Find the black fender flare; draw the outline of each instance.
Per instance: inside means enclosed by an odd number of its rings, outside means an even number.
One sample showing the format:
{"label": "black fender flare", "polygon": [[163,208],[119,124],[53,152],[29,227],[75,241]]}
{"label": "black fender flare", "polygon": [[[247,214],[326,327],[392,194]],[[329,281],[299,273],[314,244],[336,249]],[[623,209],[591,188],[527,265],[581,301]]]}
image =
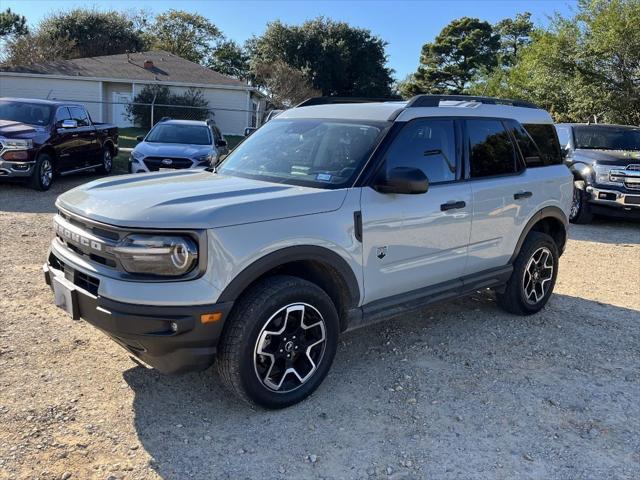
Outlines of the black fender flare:
{"label": "black fender flare", "polygon": [[328,248],[310,245],[302,245],[284,248],[268,254],[260,258],[240,272],[223,290],[218,300],[220,302],[234,302],[250,284],[266,273],[285,264],[298,261],[316,261],[332,267],[340,274],[344,281],[348,290],[351,307],[357,306],[360,299],[360,291],[356,276],[352,269],[344,258]]}
{"label": "black fender flare", "polygon": [[513,253],[509,261],[509,264],[513,264],[518,255],[527,236],[531,231],[534,225],[545,218],[552,218],[558,220],[563,224],[565,237],[563,243],[560,253],[561,255],[563,249],[566,244],[569,221],[566,215],[559,207],[553,206],[549,206],[543,208],[534,214],[527,223],[521,233]]}

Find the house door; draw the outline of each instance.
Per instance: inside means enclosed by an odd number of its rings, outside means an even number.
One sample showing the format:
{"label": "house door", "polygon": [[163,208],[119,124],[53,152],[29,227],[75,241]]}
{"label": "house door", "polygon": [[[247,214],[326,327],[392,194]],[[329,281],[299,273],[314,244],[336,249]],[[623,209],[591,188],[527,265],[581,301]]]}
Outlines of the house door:
{"label": "house door", "polygon": [[128,104],[132,101],[132,97],[130,93],[113,92],[112,118],[112,122],[121,128],[134,126],[132,122],[127,116],[126,108]]}

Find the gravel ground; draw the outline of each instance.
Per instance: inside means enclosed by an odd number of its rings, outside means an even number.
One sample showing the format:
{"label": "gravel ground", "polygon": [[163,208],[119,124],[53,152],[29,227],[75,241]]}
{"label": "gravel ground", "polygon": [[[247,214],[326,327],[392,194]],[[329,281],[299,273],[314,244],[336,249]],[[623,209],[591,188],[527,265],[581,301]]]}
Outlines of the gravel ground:
{"label": "gravel ground", "polygon": [[49,193],[37,193],[17,185],[0,186],[0,478],[87,479],[339,478],[502,479],[525,478],[595,479],[640,478],[640,224],[600,220],[589,226],[574,226],[561,266],[555,293],[545,311],[526,319],[500,312],[490,294],[481,294],[344,336],[330,375],[310,399],[285,411],[252,411],[221,390],[214,370],[170,378],[135,364],[123,350],[85,322],[71,322],[56,308],[40,271],[50,238],[54,198],[64,190],[93,178],[89,175],[61,180]]}

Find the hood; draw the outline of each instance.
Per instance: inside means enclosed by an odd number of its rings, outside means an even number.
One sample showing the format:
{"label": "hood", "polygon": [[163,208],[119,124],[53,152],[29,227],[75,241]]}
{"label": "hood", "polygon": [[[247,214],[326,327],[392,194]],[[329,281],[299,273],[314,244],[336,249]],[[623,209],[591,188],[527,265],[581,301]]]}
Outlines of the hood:
{"label": "hood", "polygon": [[640,151],[603,150],[587,149],[576,149],[573,154],[573,161],[580,161],[591,164],[595,163],[607,165],[615,165],[626,166],[630,164],[636,164],[640,163]]}
{"label": "hood", "polygon": [[210,145],[199,145],[177,144],[156,143],[142,142],[135,147],[133,151],[140,153],[145,156],[162,157],[173,157],[190,158],[210,154],[214,148]]}
{"label": "hood", "polygon": [[40,132],[44,130],[42,127],[33,126],[10,120],[0,120],[0,137],[11,138],[24,138],[26,139],[34,137]]}
{"label": "hood", "polygon": [[346,190],[327,190],[271,183],[237,177],[225,176],[202,170],[180,170],[176,172],[128,175],[94,181],[71,190],[61,195],[56,202],[57,206],[84,217],[115,226],[178,229],[201,229],[243,224],[332,211],[340,208],[346,195]]}

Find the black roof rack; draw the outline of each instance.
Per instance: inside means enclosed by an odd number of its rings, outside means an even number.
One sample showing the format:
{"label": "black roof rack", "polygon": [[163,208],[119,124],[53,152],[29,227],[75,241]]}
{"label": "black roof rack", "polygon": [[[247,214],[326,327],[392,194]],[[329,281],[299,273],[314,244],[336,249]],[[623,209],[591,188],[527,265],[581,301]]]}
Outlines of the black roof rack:
{"label": "black roof rack", "polygon": [[531,108],[539,109],[540,107],[530,102],[512,99],[504,99],[492,97],[461,95],[425,95],[418,95],[409,100],[406,108],[417,107],[438,107],[441,101],[461,101],[474,102],[493,105],[504,105],[516,107]]}
{"label": "black roof rack", "polygon": [[365,103],[374,103],[396,101],[401,101],[401,97],[389,98],[377,98],[355,97],[322,96],[324,97],[312,97],[298,104],[295,108],[300,107],[333,104]]}

